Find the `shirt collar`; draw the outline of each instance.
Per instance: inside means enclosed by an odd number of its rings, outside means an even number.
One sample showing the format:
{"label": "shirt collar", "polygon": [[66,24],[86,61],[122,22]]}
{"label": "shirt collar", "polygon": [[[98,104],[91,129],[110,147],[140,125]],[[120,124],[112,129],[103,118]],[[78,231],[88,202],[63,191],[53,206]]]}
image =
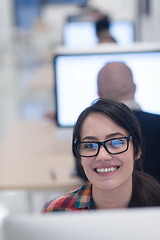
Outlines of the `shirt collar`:
{"label": "shirt collar", "polygon": [[83,185],[79,191],[78,190],[78,195],[76,199],[75,206],[76,208],[80,208],[83,209],[81,208],[88,209],[93,209],[95,208],[94,203],[92,196],[92,185],[89,181],[87,184]]}
{"label": "shirt collar", "polygon": [[141,110],[141,107],[140,106],[136,101],[132,100],[127,100],[122,102],[127,105],[130,109],[135,110]]}

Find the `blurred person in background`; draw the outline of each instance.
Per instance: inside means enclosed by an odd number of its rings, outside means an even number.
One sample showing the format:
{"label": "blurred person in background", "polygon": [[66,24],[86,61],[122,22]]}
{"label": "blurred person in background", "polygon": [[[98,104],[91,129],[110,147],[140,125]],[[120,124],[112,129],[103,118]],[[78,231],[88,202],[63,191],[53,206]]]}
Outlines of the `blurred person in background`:
{"label": "blurred person in background", "polygon": [[116,43],[116,41],[114,37],[110,34],[109,30],[110,22],[109,17],[104,15],[101,19],[97,20],[95,23],[96,34],[98,39],[98,43]]}
{"label": "blurred person in background", "polygon": [[98,39],[98,43],[116,43],[116,39],[112,36],[109,30],[111,21],[109,15],[103,13],[97,9],[92,8],[94,9],[91,10],[91,18],[92,20],[95,24],[95,32]]}

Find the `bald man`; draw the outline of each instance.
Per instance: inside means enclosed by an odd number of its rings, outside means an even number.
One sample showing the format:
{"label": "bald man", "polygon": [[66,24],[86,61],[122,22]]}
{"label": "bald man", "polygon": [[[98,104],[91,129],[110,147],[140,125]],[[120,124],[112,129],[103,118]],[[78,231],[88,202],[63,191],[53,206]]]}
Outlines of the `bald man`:
{"label": "bald man", "polygon": [[[100,98],[106,98],[111,99],[122,102],[132,109],[135,115],[139,121],[142,131],[144,146],[143,167],[144,172],[148,173],[160,181],[160,152],[159,154],[160,146],[160,115],[153,114],[142,111],[139,104],[135,100],[134,95],[136,90],[136,86],[133,80],[133,75],[131,69],[125,64],[121,62],[111,62],[102,67],[103,68],[99,71],[97,80],[98,90],[98,94]],[[81,166],[77,166],[77,170],[78,174],[81,178],[86,179],[85,175],[81,168]]]}
{"label": "bald man", "polygon": [[129,106],[132,109],[136,110],[140,110],[140,105],[136,102],[134,97],[136,89],[136,86],[133,80],[133,75],[131,69],[125,64],[121,62],[111,62],[107,64],[100,70],[97,81],[98,89],[98,94],[100,98],[106,98],[122,102]]}

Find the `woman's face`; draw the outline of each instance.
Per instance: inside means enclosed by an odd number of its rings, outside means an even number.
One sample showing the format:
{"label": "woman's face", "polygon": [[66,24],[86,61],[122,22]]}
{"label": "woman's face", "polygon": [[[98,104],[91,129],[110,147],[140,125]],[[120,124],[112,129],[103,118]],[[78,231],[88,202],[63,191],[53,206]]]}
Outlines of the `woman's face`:
{"label": "woman's face", "polygon": [[[95,187],[104,190],[113,190],[125,184],[132,181],[132,176],[134,161],[133,145],[132,141],[129,141],[129,145],[128,150],[120,154],[114,155],[108,153],[102,145],[97,156],[91,157],[81,157],[81,163],[83,167],[87,177],[92,183]],[[118,137],[128,137],[129,133],[124,129],[118,125],[108,117],[103,114],[99,113],[90,113],[84,121],[82,125],[81,132],[81,141],[99,141],[99,142]]]}

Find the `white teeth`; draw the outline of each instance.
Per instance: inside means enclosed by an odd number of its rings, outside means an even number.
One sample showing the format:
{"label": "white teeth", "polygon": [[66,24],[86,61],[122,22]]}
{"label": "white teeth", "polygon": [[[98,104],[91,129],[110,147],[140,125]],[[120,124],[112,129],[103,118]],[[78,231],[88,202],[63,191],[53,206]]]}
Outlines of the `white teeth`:
{"label": "white teeth", "polygon": [[116,167],[112,167],[110,168],[98,168],[95,170],[99,173],[103,173],[112,172],[118,169]]}

